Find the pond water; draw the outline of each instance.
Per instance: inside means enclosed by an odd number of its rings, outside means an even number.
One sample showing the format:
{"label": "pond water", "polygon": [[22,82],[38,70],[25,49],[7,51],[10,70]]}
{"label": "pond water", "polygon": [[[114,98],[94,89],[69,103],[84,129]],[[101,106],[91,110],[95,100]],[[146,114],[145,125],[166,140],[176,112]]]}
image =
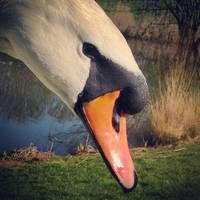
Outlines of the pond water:
{"label": "pond water", "polygon": [[32,143],[37,146],[38,149],[44,151],[51,150],[56,154],[63,155],[74,151],[80,143],[84,143],[88,134],[79,119],[75,118],[73,115],[59,99],[59,98],[45,88],[29,70],[29,69],[20,62],[14,60],[2,54],[1,53],[0,60],[0,137],[0,152],[9,151],[23,147],[28,146]]}

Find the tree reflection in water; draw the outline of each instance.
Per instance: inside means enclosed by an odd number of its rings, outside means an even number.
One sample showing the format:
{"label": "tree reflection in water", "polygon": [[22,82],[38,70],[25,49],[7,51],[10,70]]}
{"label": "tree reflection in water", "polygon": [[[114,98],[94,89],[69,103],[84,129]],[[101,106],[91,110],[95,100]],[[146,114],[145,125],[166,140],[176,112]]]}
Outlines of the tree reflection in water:
{"label": "tree reflection in water", "polygon": [[[61,154],[70,152],[76,149],[79,144],[84,141],[87,135],[85,129],[79,121],[75,119],[71,112],[60,100],[60,99],[56,96],[40,83],[40,82],[34,75],[24,64],[19,61],[13,59],[3,54],[0,54],[0,118],[7,121],[16,121],[20,125],[24,124],[25,126],[27,122],[39,123],[47,114],[52,120],[47,128],[47,139],[49,139],[49,143],[46,148],[50,149]],[[65,131],[65,129],[59,130],[58,124],[66,124],[67,121],[68,126]],[[1,129],[0,132],[1,135]],[[31,135],[31,129],[30,132]]]}
{"label": "tree reflection in water", "polygon": [[6,61],[1,61],[0,66],[0,75],[1,73],[0,82],[0,112],[2,117],[8,120],[15,120],[20,123],[24,123],[28,120],[39,120],[45,113],[46,108],[52,103],[52,94],[45,88],[40,83],[34,75],[30,72],[28,68],[18,61],[10,60],[11,61],[5,60]]}

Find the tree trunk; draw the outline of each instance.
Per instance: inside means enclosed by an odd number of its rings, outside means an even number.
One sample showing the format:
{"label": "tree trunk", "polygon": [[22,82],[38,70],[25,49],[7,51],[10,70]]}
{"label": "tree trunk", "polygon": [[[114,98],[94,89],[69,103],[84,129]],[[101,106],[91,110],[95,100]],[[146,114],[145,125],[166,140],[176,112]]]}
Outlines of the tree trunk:
{"label": "tree trunk", "polygon": [[184,64],[182,65],[186,68],[191,67],[194,65],[197,60],[198,54],[198,45],[196,44],[195,37],[198,31],[194,30],[186,25],[179,25],[179,38],[178,42],[177,51],[175,55],[175,59],[178,64]]}

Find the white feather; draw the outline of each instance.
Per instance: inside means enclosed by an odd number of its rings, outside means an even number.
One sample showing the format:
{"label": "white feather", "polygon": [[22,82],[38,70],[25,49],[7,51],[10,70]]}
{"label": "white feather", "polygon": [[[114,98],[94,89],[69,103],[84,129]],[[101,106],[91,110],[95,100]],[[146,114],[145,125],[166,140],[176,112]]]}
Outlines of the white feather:
{"label": "white feather", "polygon": [[[73,110],[74,104],[76,103],[78,94],[82,91],[89,75],[90,67],[90,61],[82,52],[82,46],[83,42],[89,42],[96,46],[102,55],[125,68],[136,75],[141,75],[141,72],[137,65],[129,47],[123,36],[103,11],[94,0],[28,0],[11,0],[8,4],[4,13],[5,18],[6,12],[16,14],[16,16],[8,20],[8,28],[6,29],[0,25],[0,31],[9,42],[10,49],[0,48],[0,51],[5,52],[23,61],[44,84],[47,87],[54,92]],[[9,27],[9,23],[16,25]]]}

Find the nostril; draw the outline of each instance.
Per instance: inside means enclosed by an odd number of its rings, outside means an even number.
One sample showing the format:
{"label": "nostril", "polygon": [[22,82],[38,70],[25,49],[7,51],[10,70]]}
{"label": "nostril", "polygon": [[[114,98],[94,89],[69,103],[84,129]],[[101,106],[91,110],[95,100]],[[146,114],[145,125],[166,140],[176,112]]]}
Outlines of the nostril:
{"label": "nostril", "polygon": [[121,113],[120,108],[118,104],[118,99],[117,99],[114,106],[113,110],[112,121],[113,129],[114,127],[115,131],[119,133],[120,129],[120,117]]}

